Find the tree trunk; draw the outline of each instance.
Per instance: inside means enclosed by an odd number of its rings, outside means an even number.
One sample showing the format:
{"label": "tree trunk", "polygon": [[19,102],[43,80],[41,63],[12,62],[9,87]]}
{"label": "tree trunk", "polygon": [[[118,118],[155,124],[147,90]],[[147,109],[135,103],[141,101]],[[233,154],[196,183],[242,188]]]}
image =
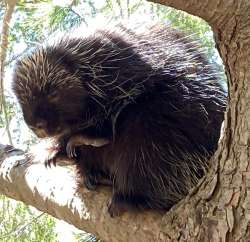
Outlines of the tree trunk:
{"label": "tree trunk", "polygon": [[[163,216],[155,212],[151,212],[135,214],[127,213],[120,218],[110,219],[105,211],[106,201],[110,193],[104,190],[93,192],[82,191],[83,199],[78,199],[72,191],[74,184],[69,178],[70,174],[63,173],[63,187],[56,187],[58,176],[46,174],[41,176],[41,166],[35,171],[36,164],[24,169],[20,166],[15,167],[15,163],[6,162],[6,146],[0,169],[0,192],[16,199],[21,200],[53,215],[69,222],[84,230],[97,234],[103,239],[109,242],[114,241],[198,241],[202,242],[211,241],[250,241],[250,179],[250,57],[250,0],[213,0],[209,1],[187,0],[166,0],[157,2],[180,9],[201,17],[209,23],[214,31],[217,45],[225,66],[229,87],[229,104],[225,119],[223,136],[220,142],[218,150],[212,159],[212,167],[210,171],[197,187],[182,201]],[[64,200],[60,203],[60,196],[64,196]],[[46,191],[41,182],[45,182]],[[72,192],[63,193],[65,189]],[[27,180],[32,182],[23,182]]]}
{"label": "tree trunk", "polygon": [[162,230],[166,241],[250,241],[250,139],[250,1],[246,0],[231,1],[227,0],[202,1],[194,0],[166,0],[164,1],[153,1],[183,10],[191,14],[199,16],[207,21],[211,26],[214,32],[217,46],[224,63],[229,85],[229,102],[225,119],[223,136],[218,149],[213,159],[211,170],[202,183],[186,200],[182,202],[173,210],[165,216],[165,225]]}

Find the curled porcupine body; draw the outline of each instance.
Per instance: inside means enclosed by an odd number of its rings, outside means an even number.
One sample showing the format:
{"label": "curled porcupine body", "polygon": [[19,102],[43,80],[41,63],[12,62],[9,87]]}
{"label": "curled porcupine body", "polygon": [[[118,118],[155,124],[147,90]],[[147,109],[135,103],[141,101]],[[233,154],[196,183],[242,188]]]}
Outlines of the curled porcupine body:
{"label": "curled porcupine body", "polygon": [[127,28],[119,24],[112,29],[99,29],[88,35],[75,37],[67,36],[59,39],[53,44],[38,48],[31,53],[21,58],[16,65],[13,89],[21,105],[26,123],[40,137],[57,137],[61,148],[60,152],[69,156],[74,155],[78,172],[88,188],[92,189],[103,180],[113,186],[113,193],[109,207],[109,211],[112,216],[119,214],[127,203],[145,207],[167,209],[184,197],[203,174],[209,158],[216,149],[226,103],[226,97],[220,85],[216,71],[208,61],[202,49],[198,47],[197,43],[181,32],[164,25],[149,25],[144,28]]}

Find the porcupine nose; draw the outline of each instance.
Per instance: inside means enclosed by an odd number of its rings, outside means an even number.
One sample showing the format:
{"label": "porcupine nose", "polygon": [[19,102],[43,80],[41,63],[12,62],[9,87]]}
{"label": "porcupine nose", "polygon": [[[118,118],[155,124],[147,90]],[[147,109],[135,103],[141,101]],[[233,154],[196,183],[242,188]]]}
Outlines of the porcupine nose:
{"label": "porcupine nose", "polygon": [[36,123],[35,128],[35,132],[39,138],[43,138],[47,136],[48,136],[47,131],[47,121],[45,120],[40,120]]}

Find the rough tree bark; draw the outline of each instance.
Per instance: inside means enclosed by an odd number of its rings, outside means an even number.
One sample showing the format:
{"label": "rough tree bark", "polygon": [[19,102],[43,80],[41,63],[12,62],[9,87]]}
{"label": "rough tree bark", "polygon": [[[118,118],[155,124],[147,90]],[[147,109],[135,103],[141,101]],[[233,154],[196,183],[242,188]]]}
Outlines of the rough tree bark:
{"label": "rough tree bark", "polygon": [[214,32],[217,45],[225,66],[229,87],[229,103],[225,119],[224,128],[224,133],[218,149],[213,159],[213,166],[210,172],[197,190],[193,193],[191,197],[180,203],[177,208],[166,215],[163,229],[166,241],[250,241],[250,146],[250,31],[250,1],[246,0],[236,0],[238,1],[224,0],[201,1],[195,0],[162,0],[156,2],[168,5],[185,11],[191,14],[199,16],[207,21],[211,26]]}
{"label": "rough tree bark", "polygon": [[[213,0],[209,1],[187,0],[161,0],[157,2],[183,10],[203,18],[212,26],[215,36],[217,45],[225,66],[229,84],[229,104],[226,115],[224,127],[224,133],[216,153],[212,159],[212,167],[210,171],[197,187],[182,201],[164,215],[154,212],[138,213],[127,213],[120,218],[112,219],[108,217],[105,207],[109,191],[102,189],[96,192],[89,192],[83,189],[83,198],[81,199],[75,195],[74,189],[75,185],[70,172],[66,172],[63,168],[54,169],[53,174],[45,170],[43,166],[36,164],[29,166],[15,166],[18,157],[6,158],[10,155],[14,155],[16,151],[8,152],[9,148],[0,147],[2,154],[0,173],[0,192],[16,199],[21,200],[53,215],[69,222],[82,229],[96,234],[106,241],[202,241],[250,241],[250,161],[250,29],[250,0]],[[64,179],[63,185],[57,187],[58,179]]]}

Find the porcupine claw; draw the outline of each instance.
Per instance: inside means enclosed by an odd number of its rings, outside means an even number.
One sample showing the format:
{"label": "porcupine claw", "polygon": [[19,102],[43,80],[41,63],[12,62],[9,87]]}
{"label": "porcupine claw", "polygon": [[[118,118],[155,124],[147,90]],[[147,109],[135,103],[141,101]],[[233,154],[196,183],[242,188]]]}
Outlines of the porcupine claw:
{"label": "porcupine claw", "polygon": [[44,163],[46,168],[50,167],[49,168],[52,166],[51,165],[51,160],[46,160]]}
{"label": "porcupine claw", "polygon": [[57,159],[55,154],[55,157],[49,158],[47,158],[44,162],[46,169],[47,167],[51,168],[52,164],[54,166],[56,166],[57,161],[55,160]]}
{"label": "porcupine claw", "polygon": [[89,190],[93,190],[92,191],[96,190],[97,185],[98,181],[97,183],[97,177],[96,177],[90,173],[87,173],[85,178],[84,183],[85,187]]}
{"label": "porcupine claw", "polygon": [[125,212],[129,210],[130,210],[130,208],[129,204],[124,201],[119,195],[115,194],[113,194],[113,195],[109,200],[107,204],[108,212],[112,218],[119,216],[120,216]]}
{"label": "porcupine claw", "polygon": [[72,141],[71,143],[71,139],[67,144],[66,149],[67,154],[69,158],[73,158],[77,156],[76,153],[76,148],[75,150],[76,147]]}
{"label": "porcupine claw", "polygon": [[54,157],[49,158],[44,161],[44,164],[46,168],[51,168],[52,164],[54,166],[56,166],[59,161],[60,163],[60,157],[57,153]]}

